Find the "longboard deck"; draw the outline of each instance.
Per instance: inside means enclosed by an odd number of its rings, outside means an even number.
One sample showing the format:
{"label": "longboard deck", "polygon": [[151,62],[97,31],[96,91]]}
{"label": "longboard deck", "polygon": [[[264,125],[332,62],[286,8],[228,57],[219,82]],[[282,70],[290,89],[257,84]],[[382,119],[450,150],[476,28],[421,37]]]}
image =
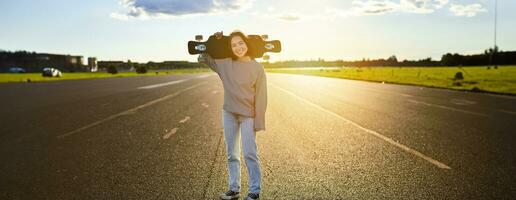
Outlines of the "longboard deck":
{"label": "longboard deck", "polygon": [[[216,39],[213,35],[208,40],[204,42],[190,41],[188,43],[188,48],[189,54],[193,55],[198,54],[205,53],[209,54],[212,58],[219,59],[227,58],[231,57],[232,53],[230,46],[229,36],[224,36],[220,39]],[[279,40],[265,41],[258,35],[248,35],[249,41],[248,48],[250,48],[253,53],[250,57],[257,58],[261,58],[265,52],[275,52],[281,52],[281,43]]]}

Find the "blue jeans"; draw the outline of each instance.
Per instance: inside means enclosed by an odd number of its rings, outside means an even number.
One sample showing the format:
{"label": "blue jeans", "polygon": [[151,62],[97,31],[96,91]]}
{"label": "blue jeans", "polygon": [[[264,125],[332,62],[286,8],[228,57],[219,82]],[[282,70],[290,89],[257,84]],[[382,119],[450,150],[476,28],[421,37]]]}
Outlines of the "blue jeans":
{"label": "blue jeans", "polygon": [[229,189],[236,192],[240,192],[240,186],[241,188],[240,179],[240,136],[242,136],[242,144],[244,152],[245,163],[247,167],[249,178],[249,192],[254,193],[260,193],[261,176],[260,163],[257,152],[256,137],[256,133],[254,130],[254,118],[240,115],[226,111],[222,109],[224,133],[228,163],[228,171],[229,176],[228,180],[229,184]]}

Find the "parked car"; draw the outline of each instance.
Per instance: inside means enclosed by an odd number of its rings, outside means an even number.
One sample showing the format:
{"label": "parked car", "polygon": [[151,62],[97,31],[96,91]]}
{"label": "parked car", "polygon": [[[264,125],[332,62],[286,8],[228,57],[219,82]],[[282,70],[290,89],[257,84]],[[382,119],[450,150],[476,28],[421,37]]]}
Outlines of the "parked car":
{"label": "parked car", "polygon": [[61,77],[62,75],[61,71],[57,70],[59,69],[51,68],[44,68],[42,74],[42,76],[47,77]]}
{"label": "parked car", "polygon": [[25,69],[18,67],[11,67],[10,69],[9,67],[9,72],[12,73],[24,73],[26,72]]}

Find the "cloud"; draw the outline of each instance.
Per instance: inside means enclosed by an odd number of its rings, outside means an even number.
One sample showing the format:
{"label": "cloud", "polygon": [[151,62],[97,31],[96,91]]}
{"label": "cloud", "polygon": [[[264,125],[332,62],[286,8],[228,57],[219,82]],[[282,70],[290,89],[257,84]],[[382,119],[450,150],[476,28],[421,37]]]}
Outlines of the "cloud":
{"label": "cloud", "polygon": [[481,6],[483,5],[476,3],[474,4],[466,5],[452,4],[449,9],[455,16],[461,16],[472,17],[476,16],[479,12],[486,12],[486,9]]}
{"label": "cloud", "polygon": [[456,16],[464,16],[473,17],[478,13],[487,11],[480,3],[476,3],[468,5],[459,5],[452,3],[450,6],[450,0],[353,0],[351,3],[351,7],[347,8],[331,7],[328,6],[319,13],[315,14],[287,14],[273,15],[278,19],[286,21],[294,21],[310,19],[335,19],[355,16],[374,15],[382,15],[390,13],[403,13],[426,14],[433,13],[439,10],[444,10],[448,7],[451,12]]}
{"label": "cloud", "polygon": [[267,7],[266,11],[256,11],[252,13],[252,15],[258,18],[267,19],[274,19],[279,20],[292,22],[295,21],[300,21],[301,19],[305,19],[307,18],[302,18],[300,14],[291,12],[285,12],[281,11],[277,12],[275,7],[271,6]]}
{"label": "cloud", "polygon": [[276,12],[278,13],[266,12],[256,11],[252,13],[251,14],[251,15],[257,18],[271,20],[279,20],[289,22],[294,22],[303,20],[307,20],[313,18],[313,16],[304,14],[303,16],[299,14],[291,12]]}
{"label": "cloud", "polygon": [[300,16],[299,15],[286,13],[287,14],[284,14],[277,16],[277,18],[282,20],[289,21],[295,21],[300,20]]}
{"label": "cloud", "polygon": [[112,13],[110,16],[117,19],[142,18],[162,18],[202,14],[208,14],[240,10],[249,6],[252,0],[121,0],[120,3],[127,10],[121,13]]}
{"label": "cloud", "polygon": [[363,1],[356,0],[352,2],[353,7],[350,10],[348,14],[354,14],[358,15],[362,14],[369,15],[380,15],[386,13],[392,12],[398,9],[399,5],[393,2],[388,0],[380,1],[373,0]]}
{"label": "cloud", "polygon": [[[297,13],[277,11],[275,7],[269,6],[266,10],[260,11],[255,11],[253,15],[263,18],[268,18],[291,22],[314,19],[332,19],[352,16],[375,15],[382,15],[390,13],[405,13],[426,14],[435,12],[446,7],[456,16],[464,16],[471,17],[475,16],[480,12],[486,12],[482,5],[478,3],[468,5],[450,4],[450,0],[353,0],[350,7],[346,8],[332,7],[326,7],[322,12],[316,13]],[[253,0],[120,0],[120,3],[124,9],[122,12],[111,13],[110,17],[121,20],[127,20],[135,18],[141,19],[156,18],[174,18],[178,17],[233,12],[243,10],[250,7]]]}
{"label": "cloud", "polygon": [[395,12],[400,12],[413,13],[424,14],[431,13],[438,9],[440,9],[447,5],[449,1],[447,0],[401,0],[397,1],[387,0],[380,1],[376,0],[354,0],[352,3],[352,7],[349,11],[349,14],[356,15],[381,15],[386,13]]}
{"label": "cloud", "polygon": [[400,0],[400,6],[401,10],[405,12],[420,13],[420,14],[433,13],[434,11],[443,7],[450,2],[447,0]]}

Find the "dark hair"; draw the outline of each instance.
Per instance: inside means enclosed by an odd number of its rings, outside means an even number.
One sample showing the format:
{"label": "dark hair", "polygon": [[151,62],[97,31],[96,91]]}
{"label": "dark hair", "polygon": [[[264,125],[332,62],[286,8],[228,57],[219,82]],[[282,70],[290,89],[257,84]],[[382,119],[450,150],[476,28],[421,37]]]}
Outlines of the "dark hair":
{"label": "dark hair", "polygon": [[[230,49],[232,49],[232,48],[231,43],[231,39],[236,36],[240,36],[246,45],[248,50],[247,51],[245,55],[245,56],[249,56],[252,59],[253,52],[249,42],[249,38],[242,32],[238,30],[236,30],[231,33],[230,32],[229,39],[229,45]],[[233,52],[232,50],[231,51],[231,56],[233,60],[237,60],[238,58]]]}

